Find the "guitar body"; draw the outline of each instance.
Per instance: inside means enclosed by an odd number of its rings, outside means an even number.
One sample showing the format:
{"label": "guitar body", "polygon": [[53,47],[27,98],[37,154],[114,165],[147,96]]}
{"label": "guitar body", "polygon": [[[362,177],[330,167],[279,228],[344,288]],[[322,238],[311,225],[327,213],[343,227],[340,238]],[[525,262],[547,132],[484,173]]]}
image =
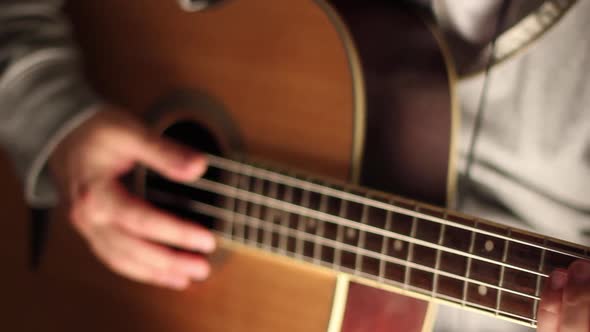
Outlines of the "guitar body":
{"label": "guitar body", "polygon": [[[453,76],[435,36],[417,15],[379,1],[335,1],[329,4],[319,1],[238,0],[223,2],[201,12],[185,12],[172,0],[123,1],[103,0],[99,1],[70,1],[67,12],[71,16],[90,80],[107,100],[126,107],[151,121],[155,129],[202,149],[223,153],[237,152],[287,167],[388,191],[441,205],[446,203],[453,177],[449,164],[454,103],[449,77]],[[4,190],[2,200],[13,202],[14,209],[2,211],[2,219],[9,221],[9,230],[2,235],[2,261],[10,262],[6,281],[1,287],[11,300],[0,302],[12,330],[37,331],[334,331],[422,331],[431,324],[432,305],[392,288],[385,290],[317,267],[229,243],[211,258],[214,268],[211,278],[180,293],[132,283],[107,271],[57,212],[41,269],[33,274],[26,269],[26,213],[21,202]],[[2,178],[3,188],[18,188],[14,180]]]}

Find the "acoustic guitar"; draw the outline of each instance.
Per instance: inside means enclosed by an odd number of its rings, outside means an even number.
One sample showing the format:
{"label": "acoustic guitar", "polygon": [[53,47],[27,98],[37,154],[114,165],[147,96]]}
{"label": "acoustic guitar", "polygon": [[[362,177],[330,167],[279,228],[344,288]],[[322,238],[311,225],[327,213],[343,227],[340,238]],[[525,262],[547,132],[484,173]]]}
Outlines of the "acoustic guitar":
{"label": "acoustic guitar", "polygon": [[11,176],[2,177],[2,201],[8,205],[1,211],[4,224],[0,255],[3,265],[1,313],[8,330],[17,331],[423,331],[431,329],[438,302],[535,327],[540,291],[551,270],[588,256],[587,248],[505,226],[442,208],[453,199],[455,178],[453,150],[458,118],[454,68],[443,41],[426,14],[389,1],[255,0],[212,1],[207,7],[200,1],[143,0],[139,1],[87,0],[69,2],[67,8],[91,83],[107,99],[142,115],[158,132],[209,153],[210,168],[203,179],[190,183],[171,183],[142,168],[134,176],[134,190],[154,204],[206,224],[219,237],[220,249],[210,257],[214,268],[210,279],[180,293],[138,284],[114,275],[99,263],[58,212],[53,219],[41,267],[31,272],[27,265],[28,236],[25,207],[16,194],[18,185]]}

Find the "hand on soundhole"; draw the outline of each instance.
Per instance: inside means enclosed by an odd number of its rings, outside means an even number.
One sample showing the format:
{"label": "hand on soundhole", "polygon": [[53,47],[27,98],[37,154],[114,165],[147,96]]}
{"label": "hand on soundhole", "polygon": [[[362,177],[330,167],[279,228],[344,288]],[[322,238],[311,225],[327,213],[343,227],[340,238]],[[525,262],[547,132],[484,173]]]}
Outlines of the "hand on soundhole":
{"label": "hand on soundhole", "polygon": [[568,270],[557,270],[553,272],[547,282],[541,296],[538,314],[538,331],[543,332],[590,332],[590,262],[580,260],[573,263],[569,266]]}
{"label": "hand on soundhole", "polygon": [[130,170],[136,163],[140,163],[175,181],[188,181],[196,179],[203,174],[207,166],[205,156],[150,133],[142,124],[131,116],[112,107],[106,107],[73,131],[61,142],[50,158],[49,167],[55,178],[75,229],[85,238],[98,258],[115,272],[137,281],[177,289],[185,289],[192,280],[204,280],[211,270],[206,259],[196,254],[182,253],[169,249],[167,245],[205,253],[213,251],[215,247],[215,237],[206,229],[179,219],[156,208],[129,193],[118,181],[118,177]]}

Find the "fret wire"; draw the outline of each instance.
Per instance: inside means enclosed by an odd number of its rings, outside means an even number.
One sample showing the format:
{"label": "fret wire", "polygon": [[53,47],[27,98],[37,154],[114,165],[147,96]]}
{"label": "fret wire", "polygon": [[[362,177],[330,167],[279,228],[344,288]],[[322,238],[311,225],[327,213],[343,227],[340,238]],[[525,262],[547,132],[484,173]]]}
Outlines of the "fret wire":
{"label": "fret wire", "polygon": [[[341,224],[350,228],[361,229],[379,235],[386,236],[427,247],[444,251],[462,256],[468,257],[493,264],[509,267],[513,269],[548,278],[547,274],[497,261],[470,253],[465,253],[461,251],[436,244],[401,234],[381,229],[373,226],[360,224],[342,217],[320,212],[294,204],[274,199],[267,199],[268,206],[275,208],[283,209],[292,213],[302,215],[314,217],[322,220]],[[236,194],[228,185],[213,181],[202,179],[193,185],[198,188],[211,191],[221,195],[235,195],[239,196],[238,198],[255,202],[260,202],[265,199],[257,194],[239,189]]]}
{"label": "fret wire", "polygon": [[[433,277],[432,293],[434,298],[436,296],[438,287],[438,275],[436,272]],[[438,245],[443,245],[445,230],[445,225],[441,225],[440,230],[438,242]],[[439,270],[440,268],[441,251],[437,249],[436,253],[435,264],[435,270]],[[446,213],[445,212],[444,217],[446,217]]]}
{"label": "fret wire", "polygon": [[[536,283],[535,296],[540,297],[541,277],[537,275],[536,279]],[[543,271],[544,267],[546,250],[542,250],[541,253],[540,261],[539,266],[539,271]],[[536,320],[537,318],[537,314],[539,301],[534,301],[533,308],[533,316]],[[545,245],[547,244],[547,240],[548,239],[544,238],[543,243]]]}
{"label": "fret wire", "polygon": [[[288,237],[285,235],[281,233],[279,236],[279,241],[280,245],[278,245],[286,251],[288,250]],[[290,202],[292,201],[293,197],[293,187],[289,186],[286,186],[285,189],[284,195],[285,201]],[[282,210],[278,210],[283,213],[282,214],[281,223],[282,226],[288,227],[290,218],[290,213]]]}
{"label": "fret wire", "polygon": [[[385,203],[346,192],[330,188],[323,185],[313,184],[279,173],[251,165],[212,155],[208,155],[210,167],[215,167],[231,171],[240,172],[240,164],[252,170],[254,177],[261,177],[270,181],[276,181],[288,185],[300,188],[305,188],[311,191],[317,192],[321,189],[325,190],[328,195],[361,204],[365,204],[374,207],[441,224],[479,233],[493,237],[537,248],[543,249],[543,247],[537,244],[517,239],[512,239],[503,235],[461,224],[457,222],[436,217],[423,213],[418,213],[409,209]],[[583,256],[574,253],[547,247],[546,250],[576,258],[587,259],[587,254]],[[192,185],[195,183],[184,183],[187,185]]]}
{"label": "fret wire", "polygon": [[[360,271],[356,271],[352,269],[341,266],[338,271],[351,275],[355,275],[369,279],[376,277],[374,275]],[[518,319],[530,323],[533,327],[537,319],[533,319],[508,312],[500,311],[500,314]],[[408,290],[428,296],[430,295],[428,291],[417,286],[407,285]],[[467,306],[468,306],[480,309],[484,311],[493,311],[493,308],[487,307],[483,305],[472,302],[467,302]],[[453,303],[457,303],[457,299],[443,294],[438,294],[437,298]],[[384,279],[383,282],[401,288],[403,287],[403,283],[394,280]],[[260,248],[266,249],[271,251],[276,250],[284,254],[283,250],[262,244]],[[304,256],[300,258],[293,258],[315,264],[313,260]],[[321,261],[320,260],[319,265],[331,268],[332,264]],[[231,240],[225,233],[217,231],[213,231],[217,234],[225,238],[229,238]]]}
{"label": "fret wire", "polygon": [[[337,270],[340,272],[347,273],[350,275],[355,275],[369,279],[376,277],[370,274],[341,266]],[[504,316],[522,320],[529,323],[533,327],[535,327],[536,319],[534,319],[516,314],[500,310],[499,313]],[[466,306],[475,308],[489,312],[495,312],[494,308],[485,306],[477,303],[466,301]],[[423,295],[430,296],[430,293],[426,290],[417,286],[407,285],[407,289],[414,292],[419,293]],[[437,298],[456,304],[458,299],[442,294],[438,294]],[[404,283],[389,279],[383,279],[384,283],[403,288]],[[307,257],[303,256],[299,260],[316,264],[313,260]],[[320,261],[319,265],[331,268],[332,264]],[[263,245],[263,248],[271,251],[278,248],[275,248]],[[221,236],[226,237],[228,235],[218,231],[214,231]]]}
{"label": "fret wire", "polygon": [[[298,230],[287,228],[285,229],[277,225],[266,225],[259,220],[259,219],[248,216],[244,216],[246,220],[257,225],[262,225],[262,227],[268,227],[277,228],[281,231],[291,234],[295,237],[299,237],[304,240],[313,241],[320,241],[326,246],[339,247],[349,252],[355,253],[378,259],[384,259],[389,262],[400,265],[409,267],[431,273],[435,273],[436,272],[444,276],[461,280],[466,280],[472,283],[495,289],[499,289],[501,287],[474,279],[467,279],[452,273],[441,270],[437,271],[430,267],[409,261],[405,261],[397,258],[388,256],[382,257],[378,253],[343,243],[339,243],[333,240]],[[503,291],[528,298],[539,299],[534,296],[510,289],[502,288]],[[224,210],[221,208],[216,207],[203,203],[196,203],[209,206],[207,207],[216,210]],[[234,213],[230,211],[224,211],[230,213]],[[305,257],[303,254],[301,257]]]}
{"label": "fret wire", "polygon": [[[360,248],[365,248],[365,233],[361,230],[359,230],[357,243],[357,247]],[[359,271],[362,271],[363,261],[363,256],[357,254],[355,258],[355,269]],[[363,205],[362,211],[361,214],[361,221],[360,219],[361,224],[366,224],[367,212],[367,205]]]}
{"label": "fret wire", "polygon": [[[412,242],[408,243],[408,250],[406,259],[408,262],[412,262],[413,260],[414,244],[415,243]],[[411,279],[411,269],[409,266],[405,266],[404,277],[404,284],[408,284],[408,286],[411,282],[410,277]],[[414,217],[412,220],[410,235],[411,238],[415,238],[417,229],[417,218]],[[418,209],[418,207],[415,208]]]}
{"label": "fret wire", "polygon": [[[536,320],[531,318],[508,312],[504,311],[500,311],[500,314],[510,318],[519,319],[526,322],[530,324],[535,324]],[[412,285],[408,285],[406,289],[429,297],[430,292],[422,288]],[[483,310],[489,312],[493,312],[495,309],[473,302],[467,302],[467,306]],[[394,280],[386,279],[385,282],[394,286],[401,288],[403,288],[403,283]],[[457,303],[457,299],[446,295],[440,294],[437,298],[446,300],[450,302]],[[344,267],[340,268],[340,272],[344,272],[354,276],[354,270]],[[364,272],[358,272],[357,275],[363,277],[370,279],[375,277],[374,276]]]}
{"label": "fret wire", "polygon": [[[240,172],[239,181],[239,185],[235,188],[234,193],[234,198],[239,199],[237,194],[240,190],[240,186],[250,187],[250,177],[243,172]],[[247,214],[247,208],[249,203],[245,200],[239,200],[238,205],[237,212],[239,212],[238,216]],[[245,244],[247,240],[246,235],[246,226],[247,225],[243,224],[237,228],[236,237],[243,239]],[[239,218],[236,218],[236,222],[241,225]]]}
{"label": "fret wire", "polygon": [[[253,204],[251,208],[251,215],[255,217],[255,218],[262,219],[261,210],[261,206],[264,204]],[[258,178],[257,178],[255,179],[254,180],[254,186],[253,191],[254,193],[268,198],[266,195],[261,194],[262,190],[262,180]],[[254,228],[250,228],[249,231],[249,238],[250,240],[255,242],[256,244],[258,241],[258,230]]]}
{"label": "fret wire", "polygon": [[[314,258],[316,262],[320,262],[322,257],[322,247],[318,242],[314,242]],[[319,211],[323,213],[326,209],[327,201],[327,196],[322,194],[320,198]],[[318,222],[316,226],[316,235],[321,236],[319,237],[324,237],[325,230],[324,229],[324,222]]]}
{"label": "fret wire", "polygon": [[[528,317],[523,316],[504,311],[500,311],[500,314],[509,317],[527,322],[532,325],[536,323],[536,319],[532,319]],[[406,289],[429,297],[430,292],[422,288],[412,285],[408,285]],[[480,309],[489,312],[493,311],[495,309],[473,302],[467,302],[467,306]],[[457,299],[447,295],[439,294],[437,298],[446,300],[450,302],[457,303]],[[386,283],[402,288],[404,284],[395,280],[385,279]],[[364,272],[357,272],[360,277],[370,278],[368,279],[374,278],[374,276]],[[340,271],[354,275],[354,270],[344,267],[342,267]]]}
{"label": "fret wire", "polygon": [[[235,217],[234,215],[232,218],[230,218],[224,222],[224,231],[228,234],[233,234],[233,225]],[[226,207],[229,210],[234,211],[236,207],[236,199],[233,197],[225,197],[225,201]],[[232,172],[230,174],[230,183],[236,188],[239,183],[239,178],[238,173]]]}
{"label": "fret wire", "polygon": [[[502,297],[502,290],[498,289],[497,293],[496,304],[496,313],[497,315],[500,310]],[[501,288],[503,285],[504,280],[505,268],[506,267],[502,266],[500,268],[500,276],[498,286]],[[508,254],[509,241],[505,241],[505,244],[503,253],[502,262],[506,262]],[[508,230],[508,235],[510,235],[512,231]]]}
{"label": "fret wire", "polygon": [[[339,243],[343,243],[344,232],[345,232],[343,225],[337,223],[337,237],[336,241]],[[342,260],[342,253],[340,249],[341,248],[335,248],[335,253],[334,266],[339,267],[342,265],[341,258]],[[347,201],[343,200],[342,199],[340,203],[339,216],[343,216],[346,212],[347,206]]]}
{"label": "fret wire", "polygon": [[[305,232],[307,218],[309,217],[302,214],[298,214],[298,220],[297,229],[301,232]],[[296,255],[305,256],[304,249],[304,242],[301,238],[297,238],[296,245]],[[302,199],[301,206],[305,207],[309,206],[310,192],[304,189],[302,191]]]}
{"label": "fret wire", "polygon": [[[266,223],[262,220],[246,215],[242,215],[243,223],[250,223],[262,227],[276,228],[278,232],[285,232],[295,237],[310,241],[320,241],[325,246],[329,246],[354,253],[358,253],[376,259],[383,259],[388,262],[403,266],[408,266],[415,269],[431,273],[435,272],[433,268],[416,263],[389,256],[383,256],[378,253],[369,250],[338,242],[333,240],[279,225]],[[237,213],[219,207],[197,201],[184,201],[183,207],[192,209],[216,218],[223,219]],[[465,281],[466,280],[473,283],[491,288],[497,289],[500,287],[474,279],[470,280],[461,276],[441,270],[437,273],[447,277]],[[164,193],[151,190],[150,194],[156,195],[162,200],[174,204],[180,204],[177,200]],[[509,289],[503,289],[503,291],[527,298],[539,299],[532,295]]]}
{"label": "fret wire", "polygon": [[[530,322],[532,324],[533,324],[537,321],[536,320],[531,318],[512,313],[505,311],[501,310],[497,311],[498,312],[500,316],[501,315],[518,319]],[[467,302],[466,306],[471,307],[482,309],[489,312],[489,313],[494,314],[496,313],[495,309],[484,305],[473,302]],[[443,296],[447,298],[449,297],[445,296]]]}
{"label": "fret wire", "polygon": [[[269,208],[265,209],[265,219],[269,222],[270,222],[274,223],[275,221],[277,211],[276,211]],[[270,182],[269,195],[270,198],[276,198],[278,194],[278,184],[275,182]],[[272,233],[268,232],[264,232],[264,243],[270,245],[272,244]]]}
{"label": "fret wire", "polygon": [[[385,230],[390,230],[392,226],[391,224],[392,222],[392,212],[387,210],[386,215],[385,226]],[[383,280],[384,278],[385,266],[385,261],[381,259],[379,261],[379,280]],[[386,255],[386,251],[389,245],[389,237],[383,237],[383,239],[381,251],[381,255],[385,256]]]}
{"label": "fret wire", "polygon": [[[464,306],[467,301],[469,288],[468,287],[469,283],[466,281],[464,281],[463,286],[463,292],[462,301]],[[471,269],[471,264],[472,262],[471,257],[467,257],[467,263],[465,275],[466,279],[470,279]],[[476,232],[471,232],[471,236],[469,249],[469,253],[472,254],[474,249]],[[473,225],[477,227],[477,222]]]}
{"label": "fret wire", "polygon": [[[520,319],[520,320],[529,322],[533,328],[535,327],[536,319],[534,319],[516,314],[500,310],[500,315],[510,318]],[[466,301],[465,307],[471,307],[483,310],[491,314],[495,314],[496,310],[492,307],[489,307],[484,305],[473,302]],[[447,295],[442,294],[438,294],[437,298],[443,299],[453,303],[458,304],[457,299]]]}

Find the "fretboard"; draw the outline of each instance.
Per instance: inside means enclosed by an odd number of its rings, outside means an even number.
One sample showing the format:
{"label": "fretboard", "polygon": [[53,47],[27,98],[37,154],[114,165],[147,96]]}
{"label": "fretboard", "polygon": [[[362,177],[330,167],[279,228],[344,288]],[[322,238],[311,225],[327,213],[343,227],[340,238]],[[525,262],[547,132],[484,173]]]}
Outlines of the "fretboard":
{"label": "fretboard", "polygon": [[587,248],[493,223],[399,197],[342,184],[273,171],[261,166],[210,156],[210,175],[190,185],[191,189],[217,194],[214,201],[192,199],[190,192],[184,191],[182,197],[156,190],[149,191],[148,197],[155,201],[180,204],[198,213],[214,217],[221,221],[214,227],[224,238],[257,248],[329,268],[358,277],[393,286],[462,306],[468,307],[535,326],[540,294],[545,280],[555,268],[566,268],[574,260],[587,257]]}

